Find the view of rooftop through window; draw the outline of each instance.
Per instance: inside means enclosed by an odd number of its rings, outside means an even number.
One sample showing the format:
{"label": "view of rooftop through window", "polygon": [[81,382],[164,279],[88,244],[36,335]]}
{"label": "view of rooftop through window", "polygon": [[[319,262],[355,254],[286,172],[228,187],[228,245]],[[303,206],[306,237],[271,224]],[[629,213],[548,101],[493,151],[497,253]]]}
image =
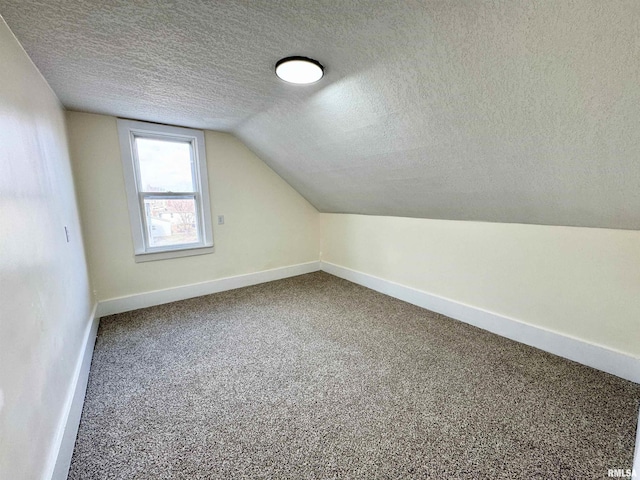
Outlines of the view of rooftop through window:
{"label": "view of rooftop through window", "polygon": [[[145,221],[147,229],[147,240],[150,247],[155,247],[200,243],[198,224],[197,205],[194,184],[194,174],[191,143],[171,140],[137,137],[135,142],[139,168],[139,190],[143,195]],[[173,193],[170,197],[163,195],[154,196],[153,193]]]}

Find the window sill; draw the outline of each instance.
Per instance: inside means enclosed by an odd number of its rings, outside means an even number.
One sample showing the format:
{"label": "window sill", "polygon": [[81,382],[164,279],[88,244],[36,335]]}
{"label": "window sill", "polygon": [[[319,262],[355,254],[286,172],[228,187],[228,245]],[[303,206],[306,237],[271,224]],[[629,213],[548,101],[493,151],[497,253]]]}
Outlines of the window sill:
{"label": "window sill", "polygon": [[185,249],[162,251],[164,252],[154,252],[138,254],[135,254],[134,258],[136,263],[146,262],[191,256],[209,254],[214,252],[214,246],[209,246],[207,247],[201,247]]}

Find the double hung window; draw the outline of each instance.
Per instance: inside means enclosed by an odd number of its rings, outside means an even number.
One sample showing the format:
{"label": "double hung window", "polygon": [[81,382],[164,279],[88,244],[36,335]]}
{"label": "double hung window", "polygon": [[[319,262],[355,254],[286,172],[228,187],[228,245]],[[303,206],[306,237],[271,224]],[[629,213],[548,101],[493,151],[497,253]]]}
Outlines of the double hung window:
{"label": "double hung window", "polygon": [[136,261],[145,261],[208,253],[213,252],[213,244],[205,149],[203,132],[198,130],[119,119],[118,125],[134,250]]}

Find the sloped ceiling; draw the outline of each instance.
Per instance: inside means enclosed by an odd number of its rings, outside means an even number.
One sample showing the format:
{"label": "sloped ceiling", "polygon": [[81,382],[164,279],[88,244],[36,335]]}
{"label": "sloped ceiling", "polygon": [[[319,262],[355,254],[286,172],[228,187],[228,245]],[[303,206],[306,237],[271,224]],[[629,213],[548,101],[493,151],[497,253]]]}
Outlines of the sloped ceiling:
{"label": "sloped ceiling", "polygon": [[[636,0],[587,0],[307,1],[303,0],[207,1],[0,0],[0,12],[67,108],[234,133],[321,211],[468,220],[640,229],[640,3]],[[303,87],[284,84],[273,75],[275,61],[290,54],[314,57],[326,66],[326,77],[316,85]]]}

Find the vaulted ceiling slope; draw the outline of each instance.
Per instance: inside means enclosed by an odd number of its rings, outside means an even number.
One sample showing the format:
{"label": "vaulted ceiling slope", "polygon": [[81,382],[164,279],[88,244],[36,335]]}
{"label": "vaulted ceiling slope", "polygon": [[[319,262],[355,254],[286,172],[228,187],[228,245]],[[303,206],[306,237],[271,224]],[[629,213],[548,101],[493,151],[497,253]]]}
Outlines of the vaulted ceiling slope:
{"label": "vaulted ceiling slope", "polygon": [[[233,132],[321,211],[468,220],[640,229],[640,3],[636,0],[490,0],[403,1],[363,0],[125,1],[78,0],[0,0],[0,12],[67,108],[160,122]],[[317,84],[305,87],[285,85],[273,73],[275,61],[289,55],[308,55],[326,65],[326,77]]]}

